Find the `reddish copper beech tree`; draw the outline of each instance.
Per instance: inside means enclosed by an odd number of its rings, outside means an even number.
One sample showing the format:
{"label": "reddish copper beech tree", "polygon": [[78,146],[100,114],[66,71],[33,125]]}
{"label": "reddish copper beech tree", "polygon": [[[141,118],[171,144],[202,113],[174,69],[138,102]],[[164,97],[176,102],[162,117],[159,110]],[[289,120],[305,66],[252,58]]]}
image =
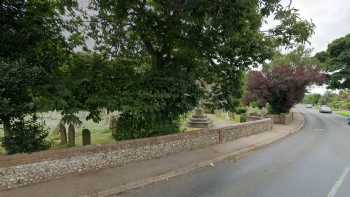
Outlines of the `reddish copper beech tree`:
{"label": "reddish copper beech tree", "polygon": [[326,75],[321,73],[319,69],[311,66],[294,66],[283,65],[274,67],[270,70],[256,71],[251,71],[248,73],[246,94],[243,99],[245,103],[256,102],[260,106],[264,106],[268,103],[270,106],[269,111],[274,114],[287,113],[294,105],[302,100],[306,91],[306,87],[313,84],[322,84],[326,78]]}

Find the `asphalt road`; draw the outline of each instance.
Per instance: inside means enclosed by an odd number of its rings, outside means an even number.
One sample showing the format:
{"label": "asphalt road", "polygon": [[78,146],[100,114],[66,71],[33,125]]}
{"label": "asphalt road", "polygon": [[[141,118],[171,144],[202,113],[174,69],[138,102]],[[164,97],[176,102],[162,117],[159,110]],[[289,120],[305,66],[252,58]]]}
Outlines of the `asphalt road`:
{"label": "asphalt road", "polygon": [[119,196],[130,197],[350,197],[350,173],[348,174],[350,166],[350,126],[346,124],[346,119],[334,114],[321,114],[313,109],[307,109],[303,108],[299,110],[305,114],[305,126],[300,132],[264,148],[248,154],[242,159],[238,161],[226,161],[218,163],[213,167],[204,168],[187,175],[181,176],[125,193]]}

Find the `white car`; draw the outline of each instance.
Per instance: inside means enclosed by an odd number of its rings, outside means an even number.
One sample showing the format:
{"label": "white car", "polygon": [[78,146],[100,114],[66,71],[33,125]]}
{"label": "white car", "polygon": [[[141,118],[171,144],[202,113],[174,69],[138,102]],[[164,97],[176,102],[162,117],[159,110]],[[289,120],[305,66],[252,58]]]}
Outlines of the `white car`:
{"label": "white car", "polygon": [[330,107],[326,106],[321,106],[319,110],[320,113],[332,113],[332,111]]}

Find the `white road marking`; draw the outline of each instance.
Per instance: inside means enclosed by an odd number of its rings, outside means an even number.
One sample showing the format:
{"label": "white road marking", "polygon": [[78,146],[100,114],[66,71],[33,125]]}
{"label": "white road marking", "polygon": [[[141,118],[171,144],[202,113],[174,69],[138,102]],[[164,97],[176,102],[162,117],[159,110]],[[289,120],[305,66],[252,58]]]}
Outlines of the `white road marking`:
{"label": "white road marking", "polygon": [[336,194],[343,183],[346,177],[350,170],[349,166],[348,168],[347,166],[343,171],[343,172],[339,178],[338,178],[336,182],[333,186],[327,197],[335,197]]}

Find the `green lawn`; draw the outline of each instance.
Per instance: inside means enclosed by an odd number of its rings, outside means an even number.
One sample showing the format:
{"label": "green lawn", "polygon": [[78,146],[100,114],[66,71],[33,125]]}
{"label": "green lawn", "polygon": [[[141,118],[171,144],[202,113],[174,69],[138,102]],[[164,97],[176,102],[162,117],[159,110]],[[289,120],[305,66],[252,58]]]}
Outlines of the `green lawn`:
{"label": "green lawn", "polygon": [[[107,144],[115,142],[114,138],[112,136],[112,131],[109,129],[105,129],[103,130],[92,130],[91,132],[91,136],[92,144]],[[81,131],[83,130],[80,130],[77,134],[77,136],[76,141],[78,145],[82,145],[82,135]]]}
{"label": "green lawn", "polygon": [[[112,136],[112,131],[109,129],[92,129],[90,130],[91,134],[91,143],[94,144],[98,145],[101,144],[107,144],[115,142],[115,141]],[[57,135],[50,133],[49,137],[48,138],[52,143],[53,147],[51,148],[65,148],[58,144],[60,143],[59,135]],[[76,146],[82,146],[82,128],[78,128],[80,129],[76,129]]]}
{"label": "green lawn", "polygon": [[337,114],[342,116],[349,117],[350,115],[350,111],[336,111]]}
{"label": "green lawn", "polygon": [[[214,125],[228,125],[236,123],[236,120],[232,120],[225,114],[221,113],[217,113],[215,114],[208,114],[207,116],[213,121]],[[237,118],[235,115],[235,119]],[[239,123],[239,118],[238,121]]]}

